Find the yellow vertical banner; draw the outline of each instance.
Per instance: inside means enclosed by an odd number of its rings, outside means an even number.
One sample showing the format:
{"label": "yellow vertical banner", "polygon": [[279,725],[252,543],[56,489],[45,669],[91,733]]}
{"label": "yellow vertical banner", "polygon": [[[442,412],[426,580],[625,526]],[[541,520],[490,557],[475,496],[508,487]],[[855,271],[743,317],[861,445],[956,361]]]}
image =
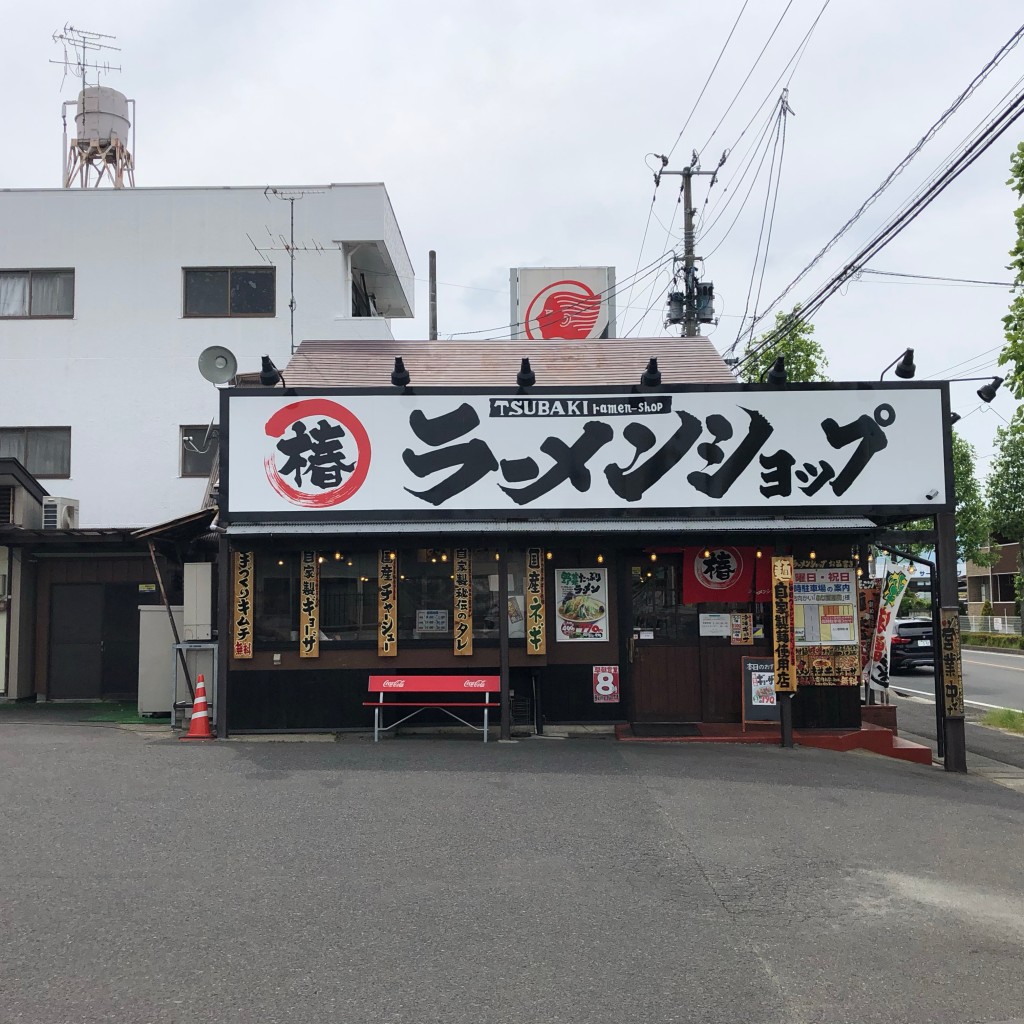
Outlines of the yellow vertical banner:
{"label": "yellow vertical banner", "polygon": [[472,557],[469,548],[455,548],[454,553],[454,597],[453,620],[453,654],[458,655],[473,655],[473,635],[472,624],[473,618]]}
{"label": "yellow vertical banner", "polygon": [[940,612],[940,649],[942,681],[944,695],[945,713],[947,717],[964,717],[964,701],[959,620],[959,608],[942,608]]}
{"label": "yellow vertical banner", "polygon": [[790,557],[772,557],[773,646],[775,691],[780,692],[796,692],[797,687],[795,643],[793,587],[794,583],[794,560]]}
{"label": "yellow vertical banner", "polygon": [[316,659],[319,655],[319,566],[317,553],[313,551],[303,551],[301,555],[300,572],[300,628],[299,632],[300,650],[300,657]]}
{"label": "yellow vertical banner", "polygon": [[251,551],[234,551],[233,556],[233,607],[232,640],[233,656],[237,659],[249,659],[253,658],[252,625],[252,577],[254,566],[254,557]]}
{"label": "yellow vertical banner", "polygon": [[526,549],[525,593],[526,615],[526,645],[527,655],[542,655],[546,653],[545,561],[543,549],[536,547]]}
{"label": "yellow vertical banner", "polygon": [[397,629],[397,608],[398,600],[396,578],[396,555],[394,551],[380,549],[378,571],[378,656],[396,656],[398,652]]}

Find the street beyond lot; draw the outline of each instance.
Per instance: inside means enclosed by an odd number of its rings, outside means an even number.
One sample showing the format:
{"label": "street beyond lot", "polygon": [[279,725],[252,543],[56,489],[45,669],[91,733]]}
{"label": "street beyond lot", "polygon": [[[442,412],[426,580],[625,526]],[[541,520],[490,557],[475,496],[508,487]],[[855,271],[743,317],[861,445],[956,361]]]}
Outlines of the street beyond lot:
{"label": "street beyond lot", "polygon": [[608,739],[528,739],[511,745],[448,737],[318,743],[229,741],[194,745],[112,726],[0,723],[1,1017],[5,1022],[427,1022],[851,1022],[1005,1021],[1023,1016],[1018,971],[1024,949],[1024,797],[980,779],[863,754],[699,744],[620,744]]}

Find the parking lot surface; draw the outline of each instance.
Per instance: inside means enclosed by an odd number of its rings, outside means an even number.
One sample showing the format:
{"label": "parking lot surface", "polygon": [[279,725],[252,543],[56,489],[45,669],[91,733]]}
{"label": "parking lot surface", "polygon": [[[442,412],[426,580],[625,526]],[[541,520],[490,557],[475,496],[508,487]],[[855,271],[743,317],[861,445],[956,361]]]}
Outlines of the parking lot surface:
{"label": "parking lot surface", "polygon": [[0,857],[4,878],[0,896],[0,1017],[6,1022],[500,1022],[725,1021],[791,1022],[1006,1021],[1022,1015],[1018,973],[1024,949],[1024,796],[975,778],[861,754],[722,745],[619,744],[610,739],[530,739],[504,745],[454,737],[403,737],[376,745],[354,737],[327,743],[231,741],[185,745],[160,732],[99,725],[5,722],[0,727]]}

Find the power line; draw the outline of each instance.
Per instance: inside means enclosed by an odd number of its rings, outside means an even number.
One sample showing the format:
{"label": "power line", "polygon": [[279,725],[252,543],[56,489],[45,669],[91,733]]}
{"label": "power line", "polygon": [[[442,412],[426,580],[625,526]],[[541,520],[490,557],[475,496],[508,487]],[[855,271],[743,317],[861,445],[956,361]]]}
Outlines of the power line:
{"label": "power line", "polygon": [[[510,324],[506,323],[493,327],[463,332],[455,332],[448,335],[448,339],[481,334],[493,334],[499,331],[512,331],[525,326],[526,322],[522,321]],[[661,255],[655,260],[643,268],[638,279],[643,280],[649,276],[657,273],[659,269],[673,257],[673,253],[669,251]],[[605,299],[613,298],[625,290],[628,279],[616,283],[615,288],[595,293]],[[630,277],[636,278],[637,274]]]}
{"label": "power line", "polygon": [[752,329],[771,310],[778,306],[782,300],[822,259],[881,195],[952,116],[1004,58],[1010,52],[1014,49],[1024,34],[1024,26],[1021,26],[975,76],[969,84],[940,116],[866,200],[810,262],[762,312],[761,316],[751,325]]}
{"label": "power line", "polygon": [[733,97],[725,111],[706,142],[698,152],[703,152],[710,144],[714,137],[738,99],[782,23],[794,0],[789,0],[761,50],[751,66],[746,76]]}
{"label": "power line", "polygon": [[941,282],[990,286],[1006,287],[1010,288],[1015,287],[1015,283],[989,280],[970,279],[885,271],[863,268],[858,273],[890,277]]}
{"label": "power line", "polygon": [[[825,0],[817,15],[795,50],[739,135],[734,142],[726,151],[728,155],[738,146],[771,97],[788,71],[790,76],[786,83],[788,87],[805,52],[810,39],[817,25],[829,4],[831,0]],[[722,192],[727,192],[735,177],[735,174]],[[774,106],[773,113],[769,113],[768,122],[770,123],[774,114]],[[712,206],[712,212],[716,209],[720,200]]]}
{"label": "power line", "polygon": [[744,0],[743,5],[715,62],[680,132],[667,155],[670,157],[682,138],[718,66],[732,37],[736,30],[750,0]]}
{"label": "power line", "polygon": [[[741,186],[763,143],[764,150],[746,194],[736,215],[723,236],[715,247],[705,258],[710,257],[722,244],[731,232],[750,197],[768,153],[768,143],[771,138],[771,129],[777,118],[781,96],[768,118],[759,137],[748,152],[752,154],[743,169],[737,183],[737,188]],[[722,207],[707,228],[698,237],[702,242],[723,216],[738,192],[732,192]],[[732,186],[732,180],[726,185],[726,191]]]}
{"label": "power line", "polygon": [[[768,186],[766,190],[764,206],[751,275],[743,316],[736,338],[728,352],[734,351],[744,331],[744,326],[750,307],[750,302],[761,254],[761,244],[764,236],[769,204],[772,196],[772,177],[776,177],[775,197],[777,198],[780,173],[776,176],[776,155],[780,142],[780,138],[784,138],[783,131],[785,120],[786,105],[784,99],[777,117],[772,150],[772,160],[769,170]],[[766,244],[762,265],[761,283],[763,283],[764,269],[767,259],[768,246]],[[761,284],[758,288],[758,296],[755,300],[754,309],[755,315],[760,296]],[[775,203],[772,203],[772,222],[774,219]],[[769,226],[769,244],[771,229]],[[778,171],[781,172],[781,161]]]}
{"label": "power line", "polygon": [[915,219],[954,181],[997,141],[1024,112],[1024,93],[1019,93],[980,134],[929,186],[927,190],[893,220],[806,302],[800,311],[789,316],[742,359],[739,366],[775,345],[798,324],[808,321],[821,306],[868,261],[885,247]]}

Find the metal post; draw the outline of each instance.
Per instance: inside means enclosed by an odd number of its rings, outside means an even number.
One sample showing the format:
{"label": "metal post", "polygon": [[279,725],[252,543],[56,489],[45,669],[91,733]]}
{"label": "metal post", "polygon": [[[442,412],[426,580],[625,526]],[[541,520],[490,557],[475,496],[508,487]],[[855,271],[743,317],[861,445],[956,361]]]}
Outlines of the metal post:
{"label": "metal post", "polygon": [[[941,656],[942,634],[937,632],[932,640],[936,653],[936,678],[942,677],[944,720],[944,767],[947,772],[966,772],[966,745],[961,666],[959,660],[959,642],[956,643],[956,664],[947,664],[947,659]],[[935,564],[940,568],[939,585],[939,603],[944,614],[959,610],[957,589],[955,515],[951,512],[936,514],[937,547]]]}
{"label": "metal post", "polygon": [[436,251],[430,249],[429,254],[429,340],[437,340],[437,286],[436,263]]}
{"label": "metal post", "polygon": [[186,658],[183,651],[178,646],[181,642],[165,588],[162,576],[155,554],[153,540],[148,540],[148,547],[150,556],[157,579],[161,595],[170,623],[172,633],[191,699],[195,700],[195,692]]}
{"label": "metal post", "polygon": [[785,748],[794,748],[792,717],[792,704],[793,694],[780,694],[781,699],[779,706],[780,712],[781,746]]}
{"label": "metal post", "polygon": [[933,659],[933,683],[936,738],[936,754],[939,759],[944,759],[946,748],[945,701],[942,669],[939,656],[941,629],[941,609],[942,577],[947,574],[944,570],[944,564],[938,553],[938,522],[935,516],[936,532],[936,561],[931,565],[932,581],[931,608]]}
{"label": "metal post", "polygon": [[[217,605],[218,643],[216,655],[218,662],[218,684],[215,711],[219,738],[228,738],[228,711],[229,671],[231,648],[231,590],[233,583],[230,549],[227,536],[221,533],[218,544],[218,600]],[[222,480],[226,477],[222,459]]]}
{"label": "metal post", "polygon": [[508,544],[503,542],[498,547],[499,564],[498,583],[498,610],[500,658],[500,695],[501,711],[500,740],[511,740],[511,724],[512,712],[510,688],[509,655],[508,588]]}

